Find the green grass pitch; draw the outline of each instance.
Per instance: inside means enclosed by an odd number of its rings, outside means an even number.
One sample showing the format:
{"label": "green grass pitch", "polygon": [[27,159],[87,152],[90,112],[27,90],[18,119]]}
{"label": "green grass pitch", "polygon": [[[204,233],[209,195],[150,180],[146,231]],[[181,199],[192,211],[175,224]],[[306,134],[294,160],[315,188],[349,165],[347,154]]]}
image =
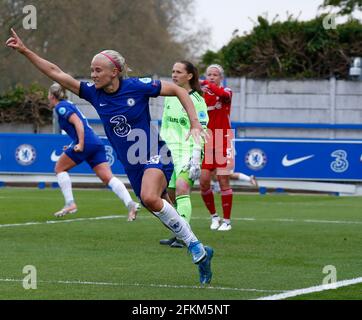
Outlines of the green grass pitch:
{"label": "green grass pitch", "polygon": [[[1,251],[0,274],[0,299],[123,299],[150,300],[154,299],[179,300],[234,300],[255,299],[294,290],[321,285],[328,274],[323,273],[324,266],[336,267],[337,282],[362,277],[362,261],[361,256],[362,230],[361,199],[323,195],[280,195],[234,194],[232,230],[228,232],[210,231],[209,226],[209,216],[198,193],[192,194],[193,211],[192,228],[202,242],[214,248],[212,285],[205,287],[199,286],[197,267],[193,265],[186,249],[174,249],[159,245],[159,240],[170,235],[160,222],[143,208],[135,222],[126,222],[126,209],[114,194],[107,189],[87,190],[75,189],[74,194],[79,208],[76,214],[57,219],[52,214],[63,206],[63,199],[59,189],[0,188],[0,243]],[[298,296],[291,299],[362,299],[362,284]],[[26,290],[23,286],[24,273],[23,268],[28,265],[34,266],[36,270],[37,288]],[[216,195],[217,205],[220,211],[220,196]]]}

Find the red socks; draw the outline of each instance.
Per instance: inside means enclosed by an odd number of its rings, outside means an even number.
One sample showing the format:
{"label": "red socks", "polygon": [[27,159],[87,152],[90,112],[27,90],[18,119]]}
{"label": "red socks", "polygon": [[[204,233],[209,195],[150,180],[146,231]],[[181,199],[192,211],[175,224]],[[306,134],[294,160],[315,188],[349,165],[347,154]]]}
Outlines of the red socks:
{"label": "red socks", "polygon": [[204,202],[211,215],[214,215],[216,212],[215,206],[214,197],[213,193],[211,189],[209,189],[209,190],[205,192],[201,192],[201,195]]}
{"label": "red socks", "polygon": [[222,202],[222,206],[223,210],[224,219],[230,220],[232,207],[233,192],[232,189],[228,189],[228,190],[221,191]]}
{"label": "red socks", "polygon": [[[229,220],[230,220],[232,207],[233,192],[231,188],[227,190],[221,191],[222,204],[223,212],[223,218]],[[216,212],[215,206],[214,197],[212,190],[211,189],[205,192],[201,192],[201,195],[204,202],[211,215],[214,215]]]}

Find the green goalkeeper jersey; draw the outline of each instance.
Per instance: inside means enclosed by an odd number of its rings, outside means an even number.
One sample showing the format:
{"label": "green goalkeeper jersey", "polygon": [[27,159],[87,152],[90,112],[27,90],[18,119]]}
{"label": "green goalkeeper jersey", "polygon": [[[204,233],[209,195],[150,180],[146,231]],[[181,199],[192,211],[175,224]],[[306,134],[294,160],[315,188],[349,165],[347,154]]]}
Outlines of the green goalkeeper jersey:
{"label": "green goalkeeper jersey", "polygon": [[[160,134],[163,140],[164,140],[171,151],[175,165],[182,165],[187,163],[191,156],[194,144],[193,138],[191,137],[186,141],[186,137],[190,129],[190,122],[186,111],[177,97],[165,97],[164,109]],[[199,121],[205,130],[207,130],[208,116],[206,103],[201,95],[196,91],[191,91],[189,94],[194,104]]]}

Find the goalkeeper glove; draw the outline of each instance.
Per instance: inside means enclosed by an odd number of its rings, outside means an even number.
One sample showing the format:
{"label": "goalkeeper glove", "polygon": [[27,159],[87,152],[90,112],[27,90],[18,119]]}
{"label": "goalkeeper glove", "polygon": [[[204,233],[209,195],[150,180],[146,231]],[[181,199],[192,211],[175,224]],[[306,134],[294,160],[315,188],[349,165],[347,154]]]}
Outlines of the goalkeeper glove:
{"label": "goalkeeper glove", "polygon": [[200,163],[201,155],[201,147],[198,145],[196,145],[193,149],[193,154],[185,168],[188,172],[189,170],[189,178],[194,181],[198,180],[201,174],[201,167]]}

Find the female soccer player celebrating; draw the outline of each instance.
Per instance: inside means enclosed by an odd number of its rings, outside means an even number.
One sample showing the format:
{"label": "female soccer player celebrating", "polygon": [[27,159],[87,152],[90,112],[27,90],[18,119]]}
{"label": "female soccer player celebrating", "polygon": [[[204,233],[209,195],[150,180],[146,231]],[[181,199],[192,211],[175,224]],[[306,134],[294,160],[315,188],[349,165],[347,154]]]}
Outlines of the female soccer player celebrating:
{"label": "female soccer player celebrating", "polygon": [[103,124],[107,136],[119,159],[123,165],[126,173],[135,192],[147,209],[160,219],[163,224],[185,243],[192,257],[192,262],[198,265],[201,284],[210,283],[212,275],[211,268],[211,261],[213,254],[212,248],[204,247],[192,231],[189,225],[166,200],[166,189],[174,168],[171,155],[166,145],[152,127],[149,109],[149,98],[161,95],[166,96],[177,96],[185,109],[191,124],[190,132],[196,143],[200,143],[201,138],[205,134],[196,114],[194,106],[186,90],[172,83],[161,81],[154,81],[149,78],[132,78],[124,79],[127,69],[125,60],[118,52],[111,50],[102,51],[94,56],[91,63],[91,77],[94,83],[81,82],[64,72],[56,65],[40,57],[25,46],[14,30],[11,30],[12,35],[6,42],[7,46],[16,50],[22,54],[36,67],[43,73],[69,90],[90,102],[97,111]]}

